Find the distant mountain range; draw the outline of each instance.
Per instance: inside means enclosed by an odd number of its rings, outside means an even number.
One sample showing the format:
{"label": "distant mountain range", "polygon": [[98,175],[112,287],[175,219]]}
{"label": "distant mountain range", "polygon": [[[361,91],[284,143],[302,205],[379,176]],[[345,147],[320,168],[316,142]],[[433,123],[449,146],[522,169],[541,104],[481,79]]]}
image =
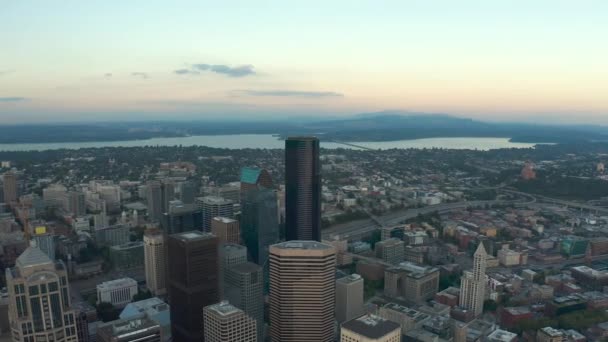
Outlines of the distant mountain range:
{"label": "distant mountain range", "polygon": [[346,118],[321,119],[317,118],[294,121],[283,119],[259,121],[234,120],[226,121],[182,121],[111,123],[31,124],[4,126],[0,138],[0,143],[37,143],[136,140],[160,137],[176,137],[192,135],[257,134],[277,134],[282,136],[308,134],[317,135],[326,140],[353,141],[384,141],[442,137],[505,137],[517,142],[542,143],[560,143],[594,141],[608,141],[608,128],[604,127],[573,125],[567,126],[526,124],[520,123],[491,123],[456,117],[444,114],[434,114],[385,111],[374,113],[365,113]]}

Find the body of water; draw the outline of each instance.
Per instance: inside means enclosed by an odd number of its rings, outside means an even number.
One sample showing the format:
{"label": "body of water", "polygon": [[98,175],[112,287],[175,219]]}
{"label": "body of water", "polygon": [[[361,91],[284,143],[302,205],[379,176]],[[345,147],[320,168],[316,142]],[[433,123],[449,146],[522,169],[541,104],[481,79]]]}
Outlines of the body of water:
{"label": "body of water", "polygon": [[[190,146],[205,146],[217,148],[239,149],[248,148],[254,148],[275,149],[284,148],[284,142],[273,135],[241,134],[243,135],[227,135],[199,136],[164,138],[156,138],[144,140],[85,142],[43,143],[0,144],[0,151],[25,151],[34,150],[38,151],[58,149],[71,149],[105,147],[117,147],[160,146],[173,146],[177,145]],[[384,149],[399,148],[403,149],[414,148],[418,149],[427,148],[468,149],[487,150],[505,148],[529,148],[535,145],[531,143],[518,143],[510,142],[508,138],[468,138],[436,138],[375,142],[351,142],[355,145],[373,149]],[[321,147],[326,148],[346,148],[357,149],[356,147],[332,142],[322,142]]]}

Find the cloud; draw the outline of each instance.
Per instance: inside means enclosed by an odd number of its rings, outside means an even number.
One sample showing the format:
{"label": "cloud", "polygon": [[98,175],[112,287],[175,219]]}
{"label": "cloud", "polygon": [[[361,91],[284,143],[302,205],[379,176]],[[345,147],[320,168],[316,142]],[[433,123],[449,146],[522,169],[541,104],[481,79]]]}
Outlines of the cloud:
{"label": "cloud", "polygon": [[139,77],[143,79],[147,79],[149,77],[148,74],[149,73],[141,72],[132,72],[131,75],[137,77]]}
{"label": "cloud", "polygon": [[238,93],[245,94],[250,96],[254,96],[283,97],[302,97],[313,98],[336,97],[343,97],[345,96],[341,93],[329,91],[305,91],[283,90],[239,90]]}
{"label": "cloud", "polygon": [[3,76],[11,73],[15,71],[13,70],[0,70],[0,76]]}
{"label": "cloud", "polygon": [[20,102],[27,101],[28,99],[24,97],[0,97],[0,102]]}
{"label": "cloud", "polygon": [[199,72],[194,70],[186,69],[178,69],[173,72],[180,75],[193,74],[199,74]]}
{"label": "cloud", "polygon": [[180,75],[197,74],[201,71],[205,71],[225,75],[229,77],[237,78],[244,77],[257,74],[253,65],[243,65],[232,67],[227,65],[217,64],[208,64],[200,63],[198,64],[193,64],[190,69],[179,69],[174,71],[175,73]]}
{"label": "cloud", "polygon": [[111,78],[113,76],[112,73],[105,73],[104,76],[106,78]]}

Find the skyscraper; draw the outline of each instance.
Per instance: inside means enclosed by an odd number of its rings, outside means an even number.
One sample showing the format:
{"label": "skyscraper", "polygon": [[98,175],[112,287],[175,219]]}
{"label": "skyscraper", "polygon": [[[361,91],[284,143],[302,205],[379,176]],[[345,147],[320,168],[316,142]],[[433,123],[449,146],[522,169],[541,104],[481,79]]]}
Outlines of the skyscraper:
{"label": "skyscraper", "polygon": [[289,342],[306,341],[326,342],[333,341],[334,335],[335,268],[336,262],[335,251],[332,246],[315,241],[299,241],[295,240],[277,244],[270,246],[270,335],[273,342]]}
{"label": "skyscraper", "polygon": [[251,190],[264,188],[269,189],[273,189],[273,184],[272,179],[270,175],[267,170],[258,168],[249,167],[245,167],[241,169],[240,184],[241,198],[249,191]]}
{"label": "skyscraper", "polygon": [[54,262],[36,246],[36,242],[32,241],[30,246],[17,258],[15,268],[6,268],[6,278],[10,301],[9,306],[9,319],[12,329],[13,341],[18,342],[52,340],[58,342],[74,342],[78,341],[75,311],[71,308],[69,290],[67,279],[67,269],[63,262]]}
{"label": "skyscraper", "polygon": [[241,236],[243,244],[247,246],[251,260],[259,265],[264,267],[268,259],[268,250],[269,246],[279,241],[279,225],[277,211],[277,199],[275,191],[268,189],[255,189],[247,191],[242,199],[241,206]]}
{"label": "skyscraper", "polygon": [[165,238],[161,232],[157,230],[149,230],[145,232],[143,239],[144,245],[144,259],[146,284],[148,288],[155,296],[166,294],[166,273],[167,267]]}
{"label": "skyscraper", "polygon": [[254,342],[258,341],[256,331],[256,325],[255,320],[250,317],[241,310],[225,301],[205,307],[203,311],[203,315],[205,335],[205,342]]}
{"label": "skyscraper", "polygon": [[7,203],[16,202],[18,198],[18,194],[17,177],[16,173],[10,171],[3,174],[3,180],[4,202]]}
{"label": "skyscraper", "polygon": [[362,277],[357,274],[353,274],[341,278],[336,281],[336,319],[339,324],[354,319],[363,315],[364,311],[363,303],[364,297],[364,282]]}
{"label": "skyscraper", "polygon": [[203,231],[207,232],[211,232],[211,222],[214,217],[221,217],[234,218],[234,202],[221,197],[215,196],[206,196],[204,197],[196,199],[196,203],[202,211],[202,227]]}
{"label": "skyscraper", "polygon": [[168,211],[161,215],[161,227],[165,234],[169,235],[194,230],[201,230],[203,222],[203,217],[202,210],[195,204],[184,204],[183,202],[175,200],[177,201],[172,201]]}
{"label": "skyscraper", "polygon": [[239,221],[235,220],[231,218],[221,217],[214,217],[211,222],[211,232],[218,237],[220,243],[233,243],[238,244],[240,241],[240,236]]}
{"label": "skyscraper", "polygon": [[483,304],[485,296],[485,290],[487,282],[486,270],[487,258],[487,254],[483,244],[480,243],[474,255],[473,271],[464,271],[461,281],[460,300],[460,306],[473,312],[476,317],[482,314],[483,310]]}
{"label": "skyscraper", "polygon": [[193,231],[171,235],[168,239],[168,260],[172,260],[169,269],[169,282],[168,286],[171,309],[172,332],[173,340],[183,342],[204,341],[204,330],[201,315],[204,307],[219,302],[219,270],[217,257],[218,253],[218,240],[213,234],[197,231]]}
{"label": "skyscraper", "polygon": [[244,262],[228,267],[225,272],[224,298],[237,307],[256,320],[259,341],[263,341],[264,333],[264,283],[263,270],[259,265],[249,262]]}
{"label": "skyscraper", "polygon": [[285,205],[286,211],[286,240],[311,240],[320,241],[321,237],[320,229],[321,223],[321,185],[319,151],[319,140],[314,137],[289,137],[285,143],[285,181],[286,201]]}
{"label": "skyscraper", "polygon": [[148,216],[150,221],[160,221],[163,213],[162,196],[162,192],[161,183],[158,181],[152,181],[147,184],[147,204]]}
{"label": "skyscraper", "polygon": [[169,203],[174,200],[175,200],[175,184],[172,180],[168,179],[166,179],[161,182],[161,191],[162,213],[169,211]]}

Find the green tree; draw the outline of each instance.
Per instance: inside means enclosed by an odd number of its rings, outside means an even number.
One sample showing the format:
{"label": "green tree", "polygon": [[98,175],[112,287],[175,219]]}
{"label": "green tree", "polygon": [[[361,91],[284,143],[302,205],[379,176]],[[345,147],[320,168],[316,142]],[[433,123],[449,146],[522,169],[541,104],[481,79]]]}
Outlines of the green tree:
{"label": "green tree", "polygon": [[97,312],[98,316],[103,322],[107,322],[115,320],[119,318],[119,313],[117,309],[110,303],[106,302],[102,302],[97,305]]}
{"label": "green tree", "polygon": [[135,302],[151,298],[152,297],[152,293],[148,290],[144,290],[146,291],[140,291],[132,297],[132,302]]}
{"label": "green tree", "polygon": [[486,312],[494,312],[497,310],[498,306],[497,302],[491,299],[487,299],[489,300],[485,300],[483,306],[483,311]]}

